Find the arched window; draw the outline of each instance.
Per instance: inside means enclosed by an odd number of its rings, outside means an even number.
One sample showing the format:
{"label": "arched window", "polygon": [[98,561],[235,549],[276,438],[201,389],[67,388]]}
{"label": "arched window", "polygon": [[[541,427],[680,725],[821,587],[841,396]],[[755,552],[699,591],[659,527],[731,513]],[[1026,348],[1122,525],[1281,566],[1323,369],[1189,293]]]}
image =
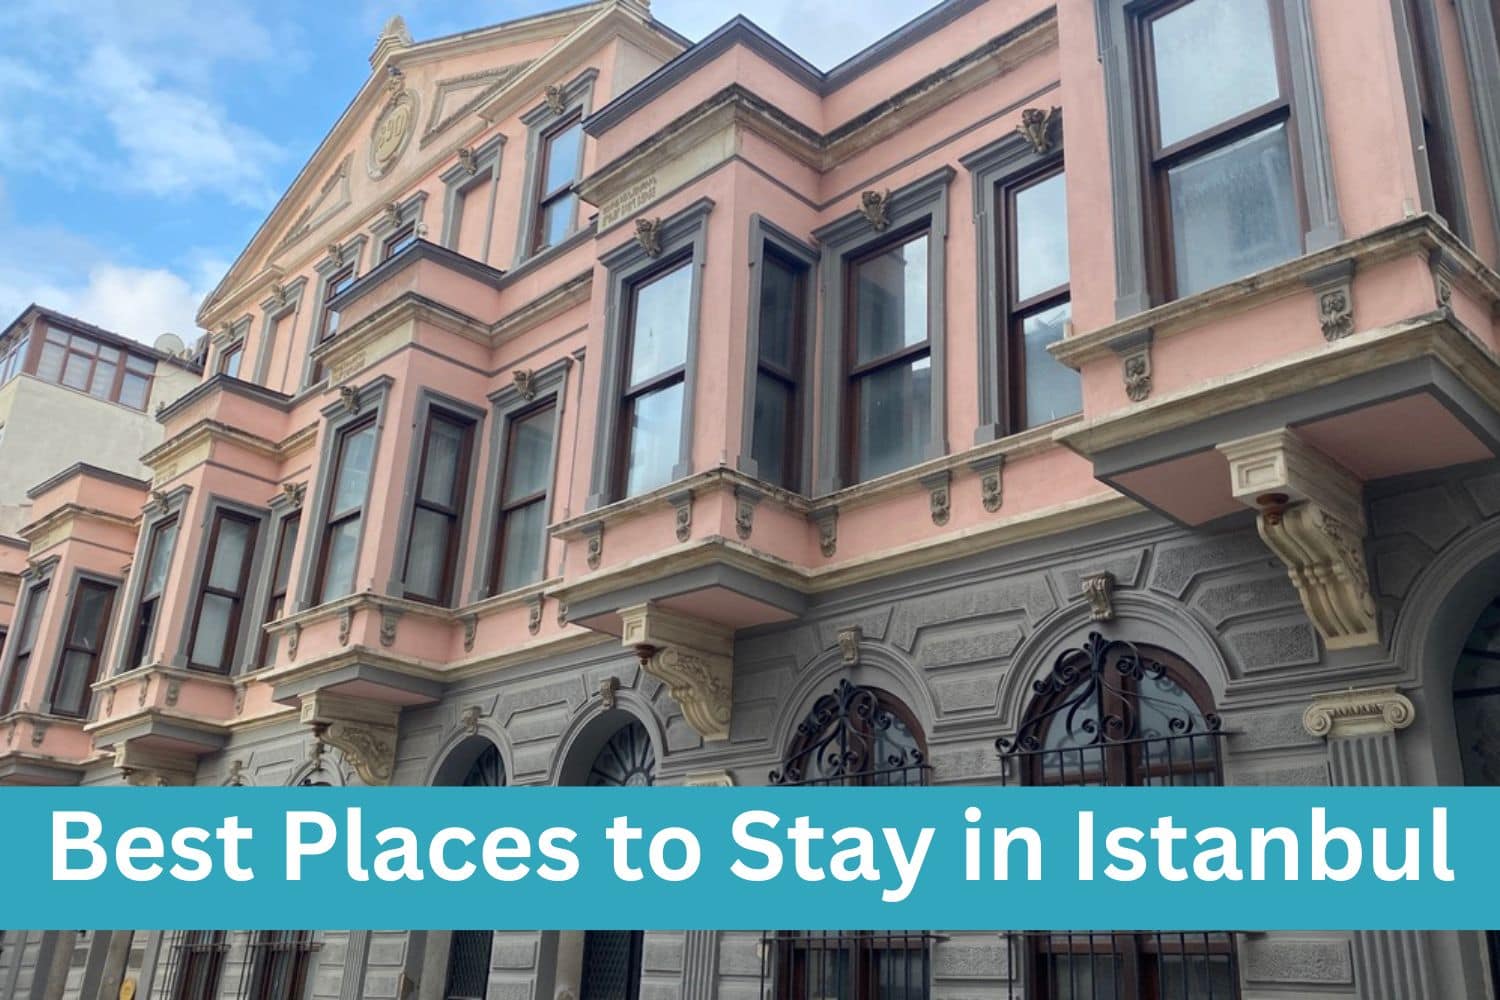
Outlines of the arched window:
{"label": "arched window", "polygon": [[654,785],[656,766],[655,754],[644,726],[638,721],[632,721],[619,728],[605,743],[593,761],[586,782],[588,786],[640,787]]}
{"label": "arched window", "polygon": [[[454,930],[451,934],[443,1000],[486,1000],[493,935],[492,930]],[[505,785],[504,765],[498,748],[487,740],[477,736],[454,749],[454,758],[448,762],[463,767],[462,755],[472,754],[472,759],[455,783],[461,787],[484,788],[497,788]],[[447,783],[439,772],[439,784]]]}
{"label": "arched window", "polygon": [[[1063,651],[1048,674],[1033,685],[1034,698],[1015,737],[996,740],[1005,762],[1004,781],[1035,785],[1140,786],[1205,786],[1221,784],[1220,729],[1206,684],[1190,666],[1164,649],[1105,638],[1095,631],[1080,648]],[[1239,995],[1232,935],[1216,932],[1156,933],[1040,931],[1017,940],[1012,968],[1021,968],[1023,977],[1012,986],[1030,1000],[1230,1000]]]}
{"label": "arched window", "polygon": [[[1483,787],[1500,785],[1500,598],[1484,609],[1467,638],[1454,674],[1453,704],[1459,751],[1465,785]],[[1493,981],[1500,982],[1495,976],[1500,975],[1500,931],[1485,932]]]}
{"label": "arched window", "polygon": [[[930,770],[921,728],[908,708],[889,693],[841,679],[832,691],[818,698],[798,727],[785,757],[769,777],[773,786],[890,786],[927,785]],[[922,932],[888,933],[858,931],[832,932],[768,931],[760,994],[783,1000],[821,1000],[826,997],[854,1000],[921,1000],[929,995],[931,936]]]}

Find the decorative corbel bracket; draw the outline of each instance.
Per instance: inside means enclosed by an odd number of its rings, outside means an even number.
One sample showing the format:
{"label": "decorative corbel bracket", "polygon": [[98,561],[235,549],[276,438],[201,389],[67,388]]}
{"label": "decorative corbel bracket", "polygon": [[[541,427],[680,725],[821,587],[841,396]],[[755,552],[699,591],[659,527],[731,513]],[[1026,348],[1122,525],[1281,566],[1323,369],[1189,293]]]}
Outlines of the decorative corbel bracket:
{"label": "decorative corbel bracket", "polygon": [[1022,109],[1021,120],[1015,130],[1026,138],[1036,154],[1043,155],[1050,151],[1053,143],[1053,126],[1060,112],[1060,108],[1053,106],[1048,110],[1032,107]]}
{"label": "decorative corbel bracket", "polygon": [[1257,524],[1262,539],[1284,564],[1309,617],[1331,650],[1375,645],[1379,642],[1378,618],[1362,547],[1367,533],[1359,479],[1307,444],[1288,429],[1282,428],[1218,446],[1230,462],[1233,495],[1260,513]]}
{"label": "decorative corbel bracket", "polygon": [[397,638],[399,622],[402,616],[401,608],[381,608],[379,639],[381,646],[387,648],[393,646]]}
{"label": "decorative corbel bracket", "polygon": [[982,505],[987,512],[993,513],[999,511],[1003,502],[1003,480],[1002,476],[1005,455],[997,454],[972,461],[969,468],[979,476],[981,499]]}
{"label": "decorative corbel bracket", "polygon": [[944,469],[921,477],[919,482],[929,493],[929,505],[931,518],[935,525],[942,526],[947,524],[951,516],[951,470]]}
{"label": "decorative corbel bracket", "polygon": [[131,740],[125,740],[115,746],[114,766],[119,769],[128,785],[145,787],[188,786],[194,784],[196,771],[196,759],[188,754],[141,747]]}
{"label": "decorative corbel bracket", "polygon": [[1451,253],[1440,248],[1434,248],[1428,255],[1429,268],[1433,278],[1435,303],[1437,308],[1446,312],[1451,310],[1452,294],[1456,276],[1459,272],[1459,265]]}
{"label": "decorative corbel bracket", "polygon": [[889,211],[891,192],[889,188],[878,190],[866,190],[861,192],[858,210],[876,232],[884,231],[889,225]]}
{"label": "decorative corbel bracket", "polygon": [[1318,696],[1303,713],[1303,726],[1314,737],[1331,739],[1362,735],[1380,735],[1407,728],[1414,722],[1415,709],[1409,698],[1393,687],[1378,687],[1337,692]]}
{"label": "decorative corbel bracket", "polygon": [[814,521],[818,529],[820,551],[825,558],[831,558],[837,551],[837,530],[838,512],[837,507],[831,505],[813,510],[808,516]]}
{"label": "decorative corbel bracket", "polygon": [[693,505],[693,492],[689,490],[683,490],[668,495],[667,499],[674,509],[674,526],[676,539],[680,542],[688,541],[692,533]]}
{"label": "decorative corbel bracket", "polygon": [[1090,608],[1090,620],[1094,622],[1106,622],[1115,618],[1112,597],[1115,580],[1113,574],[1108,571],[1103,571],[1085,575],[1081,578],[1081,588],[1083,597],[1088,601]]}
{"label": "decorative corbel bracket", "polygon": [[1319,269],[1306,277],[1303,282],[1314,291],[1317,297],[1318,319],[1325,340],[1332,342],[1348,336],[1353,333],[1355,327],[1352,283],[1355,267],[1354,260],[1345,260]]}
{"label": "decorative corbel bracket", "polygon": [[319,740],[340,750],[345,759],[367,785],[389,785],[394,770],[399,708],[388,704],[317,691],[303,696],[301,704],[301,722],[310,726]]}
{"label": "decorative corbel bracket", "polygon": [[741,540],[749,540],[753,534],[755,509],[763,498],[764,494],[754,488],[737,484],[734,488],[735,508],[735,528],[737,537]]}
{"label": "decorative corbel bracket", "polygon": [[586,540],[586,562],[589,569],[596,570],[600,567],[602,560],[604,529],[604,522],[597,522],[586,525],[583,530]]}
{"label": "decorative corbel bracket", "polygon": [[864,637],[861,626],[854,625],[840,628],[837,633],[837,641],[840,652],[840,662],[843,667],[853,667],[859,665],[861,657],[861,645]]}
{"label": "decorative corbel bracket", "polygon": [[683,712],[684,718],[705,741],[728,740],[731,720],[733,679],[733,632],[718,624],[671,612],[649,603],[621,609],[622,645],[635,651],[644,672],[666,684]]}
{"label": "decorative corbel bracket", "polygon": [[520,397],[523,401],[529,402],[535,399],[536,393],[536,387],[534,379],[534,372],[530,369],[518,368],[512,371],[513,382]]}
{"label": "decorative corbel bracket", "polygon": [[1133,402],[1141,402],[1149,397],[1153,389],[1152,356],[1151,351],[1154,334],[1149,328],[1124,338],[1112,346],[1122,362],[1122,376],[1127,397]]}
{"label": "decorative corbel bracket", "polygon": [[562,115],[566,109],[566,102],[562,86],[553,84],[547,86],[544,91],[544,102],[549,112],[554,115]]}
{"label": "decorative corbel bracket", "polygon": [[662,244],[661,239],[663,220],[659,217],[649,218],[644,217],[635,219],[635,238],[642,251],[649,257],[654,258],[659,257],[662,252]]}
{"label": "decorative corbel bracket", "polygon": [[540,633],[543,617],[543,612],[545,600],[545,595],[538,593],[531,596],[527,602],[528,618],[527,625],[529,634],[536,635]]}

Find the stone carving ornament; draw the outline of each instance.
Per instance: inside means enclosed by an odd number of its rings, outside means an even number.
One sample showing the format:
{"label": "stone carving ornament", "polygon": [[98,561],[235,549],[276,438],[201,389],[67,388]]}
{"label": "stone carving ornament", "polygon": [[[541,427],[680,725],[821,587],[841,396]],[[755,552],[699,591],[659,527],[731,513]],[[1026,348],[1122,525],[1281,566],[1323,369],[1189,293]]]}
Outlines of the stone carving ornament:
{"label": "stone carving ornament", "polygon": [[418,99],[415,91],[404,86],[404,76],[399,68],[392,66],[388,83],[390,94],[384,106],[373,123],[369,145],[367,168],[372,179],[380,179],[390,172],[405,150],[412,136],[418,114]]}

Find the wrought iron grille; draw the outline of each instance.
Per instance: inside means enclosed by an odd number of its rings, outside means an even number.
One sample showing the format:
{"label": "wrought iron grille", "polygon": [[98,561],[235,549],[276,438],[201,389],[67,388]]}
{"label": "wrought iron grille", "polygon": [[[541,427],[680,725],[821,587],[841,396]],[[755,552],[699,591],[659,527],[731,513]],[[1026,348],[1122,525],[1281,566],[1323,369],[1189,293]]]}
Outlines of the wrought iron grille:
{"label": "wrought iron grille", "polygon": [[636,720],[617,730],[601,749],[592,765],[586,784],[592,786],[640,787],[653,785],[656,765],[654,750],[643,725]]}
{"label": "wrought iron grille", "polygon": [[176,1000],[216,1000],[228,946],[225,932],[221,930],[186,930],[173,932],[165,952],[165,964],[159,981],[167,985],[161,995]]}
{"label": "wrought iron grille", "polygon": [[247,962],[248,972],[242,978],[241,996],[250,1000],[300,1000],[304,995],[311,964],[311,957],[318,947],[311,931],[299,930],[254,932],[248,945]]}
{"label": "wrought iron grille", "polygon": [[486,1000],[493,932],[489,930],[460,930],[452,932],[444,996],[446,1000]]}
{"label": "wrought iron grille", "polygon": [[584,943],[582,984],[580,1000],[638,1000],[644,934],[638,931],[610,931],[586,931]]}
{"label": "wrought iron grille", "polygon": [[[1220,785],[1222,729],[1218,717],[1202,708],[1209,698],[1192,670],[1166,652],[1106,638],[1095,631],[1080,648],[1061,653],[1048,675],[1034,683],[1034,703],[1016,735],[995,741],[1003,759],[1003,784],[1173,787]],[[1234,937],[1226,932],[1097,932],[1029,931],[1008,935],[1011,996],[1037,1000],[1230,1000],[1239,997]]]}
{"label": "wrought iron grille", "polygon": [[[882,692],[841,679],[833,691],[819,698],[798,727],[790,753],[768,777],[771,785],[792,786],[855,787],[926,786],[930,775],[919,727],[901,703]],[[923,932],[769,931],[762,940],[762,996],[785,1000],[926,1000],[930,993],[932,935]]]}

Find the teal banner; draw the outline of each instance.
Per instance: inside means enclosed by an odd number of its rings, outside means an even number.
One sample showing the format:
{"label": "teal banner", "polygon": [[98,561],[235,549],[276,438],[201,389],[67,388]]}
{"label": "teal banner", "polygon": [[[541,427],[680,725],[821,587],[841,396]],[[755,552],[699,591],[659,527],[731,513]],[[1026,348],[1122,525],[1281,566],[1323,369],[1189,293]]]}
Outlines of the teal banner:
{"label": "teal banner", "polygon": [[1496,926],[1500,884],[1493,843],[1500,824],[1500,790],[1452,788],[677,788],[534,788],[8,789],[0,792],[0,857],[6,867],[0,928],[59,929],[94,925],[106,914],[125,925],[172,929],[228,924],[245,929],[338,928],[962,930],[1043,928],[1065,930],[1475,929]]}

